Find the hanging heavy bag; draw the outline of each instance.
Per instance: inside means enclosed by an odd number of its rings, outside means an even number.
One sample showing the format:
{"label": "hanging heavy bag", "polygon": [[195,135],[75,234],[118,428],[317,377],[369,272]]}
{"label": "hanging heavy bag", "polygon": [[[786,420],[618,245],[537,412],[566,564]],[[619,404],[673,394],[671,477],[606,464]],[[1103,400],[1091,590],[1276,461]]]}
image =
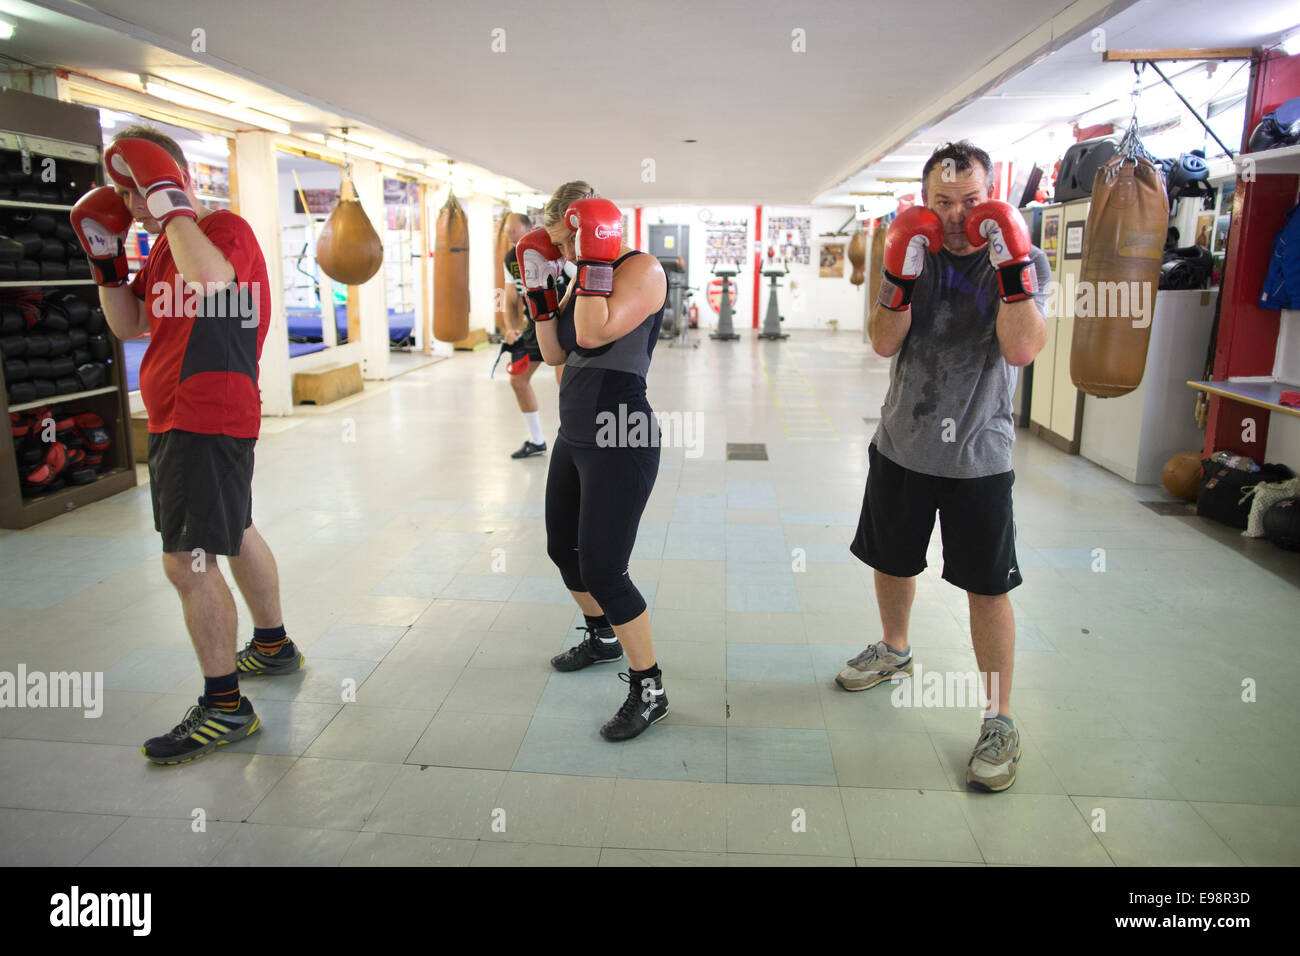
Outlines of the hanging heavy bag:
{"label": "hanging heavy bag", "polygon": [[1120,396],[1136,389],[1143,379],[1150,335],[1150,324],[1160,277],[1169,213],[1168,195],[1161,170],[1138,141],[1135,122],[1122,140],[1117,155],[1097,171],[1087,221],[1073,329],[1070,364],[1071,380],[1080,391],[1101,398]]}
{"label": "hanging heavy bag", "polygon": [[877,302],[883,267],[883,262],[885,239],[887,232],[887,227],[883,222],[879,222],[872,236],[870,248],[869,288],[867,302],[873,304]]}
{"label": "hanging heavy bag", "polygon": [[339,198],[317,240],[316,258],[321,270],[333,280],[346,285],[359,285],[365,283],[379,271],[383,261],[382,243],[361,205],[350,178],[343,178]]}
{"label": "hanging heavy bag", "polygon": [[865,231],[858,231],[852,238],[848,247],[847,256],[853,268],[849,281],[855,286],[861,286],[865,280],[866,236]]}
{"label": "hanging heavy bag", "polygon": [[468,224],[466,214],[451,192],[439,213],[436,224],[436,242],[434,260],[434,310],[433,317],[434,337],[439,341],[456,342],[466,338],[469,332],[469,261]]}

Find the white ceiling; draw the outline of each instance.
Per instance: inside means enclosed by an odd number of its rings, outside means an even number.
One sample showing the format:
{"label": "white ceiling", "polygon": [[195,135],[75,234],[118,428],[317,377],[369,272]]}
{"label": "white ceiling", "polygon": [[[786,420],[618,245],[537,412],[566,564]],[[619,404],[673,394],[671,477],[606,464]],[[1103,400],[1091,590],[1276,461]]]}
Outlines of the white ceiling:
{"label": "white ceiling", "polygon": [[[1107,78],[1130,68],[1099,63],[1086,30],[1105,20],[1110,47],[1259,44],[1300,21],[1295,2],[1268,0],[972,0],[824,0],[813,5],[761,0],[627,0],[619,2],[484,0],[473,4],[402,0],[368,4],[303,0],[0,0],[0,10],[19,22],[18,35],[0,51],[40,65],[61,66],[137,88],[142,71],[288,117],[299,134],[352,124],[354,138],[399,155],[427,160],[450,156],[467,172],[493,173],[514,189],[548,192],[565,179],[588,178],[607,196],[654,204],[684,201],[796,203],[849,190],[880,175],[916,175],[928,147],[897,166],[873,165],[865,177],[855,173],[906,138],[927,142],[988,130],[997,136],[1020,136],[1054,117],[1069,118],[1129,84]],[[1093,97],[978,99],[935,111],[934,104],[1000,62],[1010,75],[996,93],[1102,90]],[[792,53],[792,30],[804,30],[807,52]],[[205,30],[206,51],[193,51],[193,30]],[[495,29],[504,30],[505,52],[492,52]],[[644,181],[645,160],[654,160],[654,181]],[[1075,24],[1072,34],[1058,32],[1062,20]]]}
{"label": "white ceiling", "polygon": [[[36,0],[35,6],[100,27],[89,32],[69,21],[56,39],[20,27],[15,48],[36,59],[100,75],[117,68],[126,80],[139,70],[210,90],[209,68],[218,68],[282,94],[448,154],[546,192],[566,179],[587,178],[607,195],[655,203],[683,200],[806,202],[859,157],[877,129],[889,128],[978,69],[1069,6],[1072,0],[827,0],[802,5],[776,0],[658,0],[634,2],[483,0],[472,4],[401,0],[384,3],[242,0]],[[140,48],[98,41],[104,29],[135,39]],[[206,30],[206,53],[192,53],[192,30]],[[505,52],[492,52],[493,29],[504,29]],[[794,30],[804,30],[807,52],[792,52]],[[643,180],[646,159],[655,161],[654,182]]]}

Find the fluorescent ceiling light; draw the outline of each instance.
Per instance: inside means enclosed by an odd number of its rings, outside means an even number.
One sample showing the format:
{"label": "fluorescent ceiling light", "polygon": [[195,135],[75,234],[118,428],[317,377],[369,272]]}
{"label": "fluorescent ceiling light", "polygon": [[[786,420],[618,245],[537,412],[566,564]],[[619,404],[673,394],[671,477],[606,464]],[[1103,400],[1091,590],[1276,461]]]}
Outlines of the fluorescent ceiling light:
{"label": "fluorescent ceiling light", "polygon": [[148,94],[175,104],[205,111],[245,122],[257,127],[283,134],[291,133],[291,124],[262,111],[241,106],[216,96],[144,75],[143,84]]}
{"label": "fluorescent ceiling light", "polygon": [[9,39],[13,37],[16,29],[16,24],[5,17],[0,17],[0,39]]}
{"label": "fluorescent ceiling light", "polygon": [[1300,52],[1300,30],[1297,30],[1283,40],[1282,45],[1284,51],[1289,55],[1295,55]]}

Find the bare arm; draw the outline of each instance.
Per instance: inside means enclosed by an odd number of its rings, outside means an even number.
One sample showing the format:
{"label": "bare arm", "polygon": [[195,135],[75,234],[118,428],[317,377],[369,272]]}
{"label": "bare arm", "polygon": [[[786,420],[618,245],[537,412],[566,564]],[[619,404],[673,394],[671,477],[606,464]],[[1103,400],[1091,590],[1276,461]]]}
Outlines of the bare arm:
{"label": "bare arm", "polygon": [[653,256],[635,256],[618,268],[618,281],[610,297],[583,296],[578,299],[574,312],[577,342],[583,349],[597,348],[614,341],[629,333],[660,308],[667,288],[666,277],[661,264]]}
{"label": "bare arm", "polygon": [[996,321],[996,332],[1002,356],[1010,366],[1020,367],[1030,364],[1045,345],[1047,337],[1046,322],[1033,297],[1015,302],[1001,302]]}
{"label": "bare arm", "polygon": [[137,297],[128,285],[112,287],[99,286],[99,297],[106,321],[115,336],[121,340],[133,339],[143,335],[149,330],[148,318],[146,313],[145,302]]}
{"label": "bare arm", "polygon": [[204,234],[194,219],[177,216],[166,226],[170,249],[177,269],[188,287],[197,287],[197,291],[204,296],[227,286],[236,280],[234,268],[223,254]]}
{"label": "bare arm", "polygon": [[868,320],[868,334],[873,348],[881,357],[891,357],[899,351],[909,332],[912,318],[910,306],[900,311],[889,310],[877,302],[873,308]]}

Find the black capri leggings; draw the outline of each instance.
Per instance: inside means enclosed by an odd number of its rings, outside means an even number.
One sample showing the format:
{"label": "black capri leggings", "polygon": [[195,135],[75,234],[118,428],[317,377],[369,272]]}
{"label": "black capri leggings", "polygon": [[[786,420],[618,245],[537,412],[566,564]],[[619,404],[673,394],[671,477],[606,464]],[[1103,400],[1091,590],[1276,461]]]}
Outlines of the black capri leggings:
{"label": "black capri leggings", "polygon": [[591,593],[612,625],[621,625],[638,617],[647,607],[645,600],[631,580],[627,570],[641,516],[658,474],[660,447],[607,447],[574,445],[558,435],[551,452],[545,499],[545,510],[548,554],[559,570],[568,590]]}

